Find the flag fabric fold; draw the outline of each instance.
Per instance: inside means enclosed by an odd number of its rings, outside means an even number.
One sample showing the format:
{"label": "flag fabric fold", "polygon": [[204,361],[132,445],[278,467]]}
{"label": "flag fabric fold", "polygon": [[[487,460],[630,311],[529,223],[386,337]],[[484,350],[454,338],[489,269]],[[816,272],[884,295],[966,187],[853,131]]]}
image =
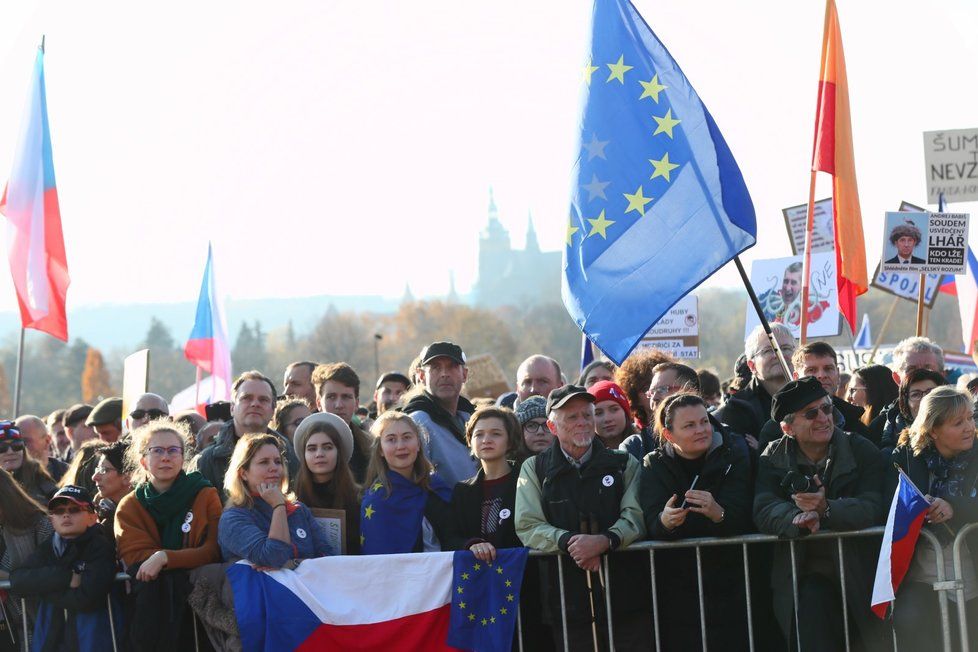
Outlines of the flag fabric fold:
{"label": "flag fabric fold", "polygon": [[833,214],[839,307],[853,332],[856,327],[856,297],[869,290],[864,238],[856,177],[846,69],[840,25],[834,0],[827,0],[823,38],[812,163],[812,170],[827,172],[833,176]]}
{"label": "flag fabric fold", "polygon": [[871,606],[874,613],[881,619],[885,618],[888,608],[909,568],[915,548],[929,505],[926,499],[903,473],[899,473],[899,480],[890,507],[882,541],[872,595]]}
{"label": "flag fabric fold", "polygon": [[199,295],[194,326],[184,348],[185,357],[202,371],[212,374],[212,385],[209,395],[211,401],[229,400],[232,383],[231,359],[226,324],[217,293],[213,262],[212,248],[209,243],[207,261]]}
{"label": "flag fabric fold", "polygon": [[333,649],[352,650],[455,650],[461,648],[483,652],[501,652],[511,650],[518,606],[520,584],[528,552],[525,548],[497,550],[497,560],[490,564],[480,562],[468,551],[367,556],[337,556],[304,561],[296,570],[259,572],[246,562],[231,565],[227,572],[234,596],[235,611],[244,652]]}
{"label": "flag fabric fold", "polygon": [[30,93],[10,176],[0,203],[0,211],[7,217],[8,231],[9,263],[20,310],[22,327],[43,331],[67,343],[66,295],[70,281],[57,192],[48,120],[43,60],[44,48],[39,48],[34,63]]}
{"label": "flag fabric fold", "polygon": [[594,7],[590,58],[584,69],[584,92],[579,149],[564,253],[562,295],[568,312],[589,339],[616,363],[620,365],[654,323],[685,295],[756,240],[756,222],[754,208],[741,173],[717,125],[680,68],[631,3],[626,0],[596,0]]}
{"label": "flag fabric fold", "polygon": [[864,314],[861,326],[854,342],[854,348],[862,348],[863,349],[872,347],[872,339],[870,322],[868,314]]}

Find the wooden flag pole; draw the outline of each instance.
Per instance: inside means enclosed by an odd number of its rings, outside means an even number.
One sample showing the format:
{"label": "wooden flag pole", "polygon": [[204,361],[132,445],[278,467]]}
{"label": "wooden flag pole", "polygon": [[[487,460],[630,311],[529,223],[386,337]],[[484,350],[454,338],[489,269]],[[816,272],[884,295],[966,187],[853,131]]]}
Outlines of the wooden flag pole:
{"label": "wooden flag pole", "polygon": [[791,379],[792,376],[791,369],[776,338],[773,334],[769,323],[760,305],[759,301],[738,255],[734,257],[735,264],[742,279],[752,304],[766,333],[773,350],[774,350],[785,374],[785,379]]}
{"label": "wooden flag pole", "polygon": [[916,325],[916,336],[921,337],[924,333],[924,314],[925,288],[926,274],[920,274],[918,286],[919,285],[917,302]]}
{"label": "wooden flag pole", "polygon": [[13,403],[13,411],[11,418],[15,418],[19,415],[20,407],[20,395],[22,376],[25,339],[25,330],[22,326],[20,330],[20,335],[18,347],[16,366],[14,390]]}
{"label": "wooden flag pole", "polygon": [[810,176],[810,186],[807,213],[802,279],[801,316],[799,346],[805,346],[807,338],[809,287],[813,225],[814,201],[816,178],[816,171],[812,170]]}

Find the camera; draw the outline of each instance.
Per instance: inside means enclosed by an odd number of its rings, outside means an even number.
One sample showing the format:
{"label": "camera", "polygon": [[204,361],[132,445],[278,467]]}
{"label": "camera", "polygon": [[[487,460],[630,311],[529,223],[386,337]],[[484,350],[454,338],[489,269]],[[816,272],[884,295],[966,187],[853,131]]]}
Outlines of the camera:
{"label": "camera", "polygon": [[795,470],[788,472],[782,481],[781,486],[791,494],[802,493],[813,493],[818,491],[820,485],[815,481],[814,477],[808,475],[802,472]]}

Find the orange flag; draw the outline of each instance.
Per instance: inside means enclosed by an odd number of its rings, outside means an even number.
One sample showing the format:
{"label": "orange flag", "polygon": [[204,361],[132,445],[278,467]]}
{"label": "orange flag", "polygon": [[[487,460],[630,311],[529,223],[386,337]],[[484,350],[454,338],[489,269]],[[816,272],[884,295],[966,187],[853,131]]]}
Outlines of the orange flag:
{"label": "orange flag", "polygon": [[856,317],[856,297],[868,291],[868,280],[863,232],[855,169],[847,78],[840,26],[834,0],[827,0],[825,18],[813,153],[812,170],[826,172],[833,175],[833,209],[838,290],[840,310],[855,333]]}

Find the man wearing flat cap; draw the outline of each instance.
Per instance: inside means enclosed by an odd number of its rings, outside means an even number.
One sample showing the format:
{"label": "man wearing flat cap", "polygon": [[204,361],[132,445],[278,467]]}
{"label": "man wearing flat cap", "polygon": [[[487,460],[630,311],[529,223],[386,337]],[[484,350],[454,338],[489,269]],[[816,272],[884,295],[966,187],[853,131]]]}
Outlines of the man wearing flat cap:
{"label": "man wearing flat cap", "polygon": [[105,399],[98,403],[88,416],[85,423],[93,428],[103,442],[108,443],[113,443],[118,440],[122,433],[122,397],[112,397]]}
{"label": "man wearing flat cap", "polygon": [[82,446],[85,442],[94,439],[98,436],[93,427],[85,424],[93,409],[92,405],[82,404],[75,404],[65,410],[62,419],[62,423],[66,435],[71,443],[70,447],[63,456],[63,460],[69,464],[72,460],[74,455]]}
{"label": "man wearing flat cap", "polygon": [[[823,530],[844,531],[872,527],[882,523],[882,496],[883,462],[875,445],[859,435],[843,431],[834,424],[832,399],[817,378],[807,377],[789,382],[772,397],[771,418],[781,426],[784,436],[768,445],[759,460],[754,506],[754,520],[760,532],[792,540]],[[774,554],[772,576],[776,617],[788,641],[797,641],[803,650],[841,649],[845,648],[838,550],[836,540],[815,540],[795,545],[796,570],[798,586],[797,631],[794,617],[791,554],[788,543],[779,543]],[[882,642],[878,619],[870,611],[870,589],[875,571],[874,542],[858,538],[844,541],[843,554],[850,637],[861,638],[864,649],[879,649]]]}
{"label": "man wearing flat cap", "polygon": [[460,393],[467,376],[466,358],[460,346],[451,342],[441,341],[426,346],[421,351],[418,374],[424,390],[409,401],[403,410],[421,427],[424,452],[438,473],[450,486],[476,475],[479,468],[466,444],[465,433],[466,422],[475,410],[474,405]]}
{"label": "man wearing flat cap", "polygon": [[[608,449],[595,439],[594,396],[581,386],[565,385],[550,392],[546,406],[548,426],[556,438],[549,448],[524,461],[516,488],[516,532],[525,546],[547,552],[563,552],[562,563],[569,649],[594,650],[608,648],[605,600],[598,574],[603,555],[638,539],[645,533],[644,520],[638,498],[640,463],[626,452]],[[609,564],[615,644],[617,649],[647,649],[651,646],[650,597],[647,568],[640,570],[644,555],[621,554],[609,557]],[[559,571],[554,557],[547,558],[540,568],[544,621],[552,625],[557,649],[563,649]],[[596,641],[591,634],[594,620],[598,622]]]}

